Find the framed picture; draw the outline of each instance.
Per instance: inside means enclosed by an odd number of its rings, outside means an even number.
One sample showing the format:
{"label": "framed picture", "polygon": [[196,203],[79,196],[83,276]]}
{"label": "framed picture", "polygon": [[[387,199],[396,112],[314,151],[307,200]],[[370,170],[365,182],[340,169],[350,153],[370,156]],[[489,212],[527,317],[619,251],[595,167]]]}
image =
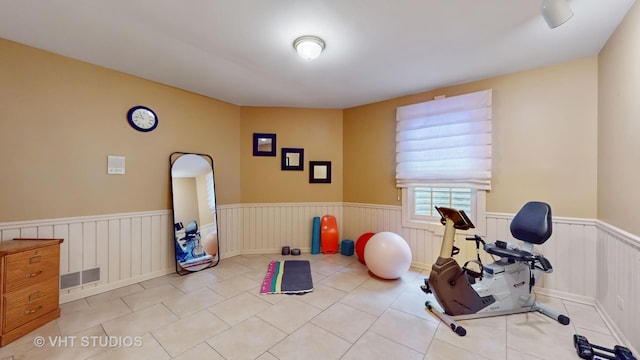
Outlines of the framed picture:
{"label": "framed picture", "polygon": [[331,161],[309,161],[309,183],[331,183]]}
{"label": "framed picture", "polygon": [[260,133],[253,133],[253,156],[276,156],[276,134]]}
{"label": "framed picture", "polygon": [[304,149],[300,148],[282,148],[282,155],[281,170],[300,170],[298,171],[304,170]]}

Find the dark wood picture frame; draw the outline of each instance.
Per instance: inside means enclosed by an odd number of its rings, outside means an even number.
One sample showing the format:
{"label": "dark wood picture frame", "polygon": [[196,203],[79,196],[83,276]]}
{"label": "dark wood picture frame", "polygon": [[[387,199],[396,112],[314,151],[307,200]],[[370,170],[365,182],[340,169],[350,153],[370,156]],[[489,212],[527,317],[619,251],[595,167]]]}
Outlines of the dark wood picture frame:
{"label": "dark wood picture frame", "polygon": [[331,161],[309,161],[309,183],[331,183]]}
{"label": "dark wood picture frame", "polygon": [[266,133],[253,133],[253,156],[276,156],[276,134]]}
{"label": "dark wood picture frame", "polygon": [[281,153],[282,158],[281,161],[281,170],[295,170],[300,171],[304,170],[304,149],[300,148],[282,148]]}

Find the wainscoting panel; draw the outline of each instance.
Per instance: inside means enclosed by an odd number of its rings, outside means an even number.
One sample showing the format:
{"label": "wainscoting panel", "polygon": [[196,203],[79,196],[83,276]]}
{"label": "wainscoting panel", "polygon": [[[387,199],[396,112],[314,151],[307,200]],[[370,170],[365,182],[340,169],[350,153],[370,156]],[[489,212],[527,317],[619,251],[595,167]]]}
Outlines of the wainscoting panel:
{"label": "wainscoting panel", "polygon": [[[64,274],[96,268],[100,269],[100,280],[61,291],[61,302],[66,302],[156,277],[175,271],[172,218],[170,210],[46,220],[0,223],[0,242],[20,237],[37,238],[62,238],[60,271]],[[596,304],[616,334],[631,341],[626,344],[640,348],[640,309],[637,305],[640,301],[640,238],[597,220],[553,217],[553,236],[544,244],[533,249],[547,257],[554,267],[553,272],[542,277],[542,283],[537,286],[539,292],[573,300]],[[224,259],[235,255],[248,254],[279,253],[284,245],[310,252],[311,245],[312,217],[330,214],[337,217],[340,239],[356,240],[362,233],[390,231],[400,234],[408,243],[413,255],[413,265],[428,271],[439,254],[444,227],[439,224],[428,230],[401,227],[401,207],[395,206],[348,203],[287,203],[283,204],[239,204],[219,206],[217,217],[219,228],[220,257]],[[513,214],[488,213],[485,240],[491,242],[497,240],[516,241],[511,237],[509,227]],[[468,234],[459,233],[455,244],[462,250],[456,257],[459,263],[476,257],[475,243],[464,239]],[[488,255],[483,255],[483,262],[490,262]]]}
{"label": "wainscoting panel", "polygon": [[619,334],[623,334],[629,344],[635,348],[634,353],[637,357],[637,352],[640,347],[640,296],[640,238],[605,223],[598,222],[597,267],[598,271],[595,280],[598,303],[609,323],[614,325],[614,331]]}
{"label": "wainscoting panel", "polygon": [[313,217],[321,217],[325,215],[332,215],[336,217],[339,233],[342,239],[343,209],[342,203],[289,203],[283,204],[272,203],[268,204],[254,204],[226,205],[218,207],[218,218],[220,235],[221,257],[225,258],[233,255],[246,254],[279,253],[284,245],[300,249],[305,252],[309,252],[311,248],[311,242]]}
{"label": "wainscoting panel", "polygon": [[60,301],[65,302],[124,286],[175,271],[175,264],[172,238],[171,211],[157,211],[59,219],[6,223],[0,224],[0,241],[7,241],[16,238],[63,238],[60,256],[60,275],[96,268],[100,269],[100,281],[63,290],[60,294]]}

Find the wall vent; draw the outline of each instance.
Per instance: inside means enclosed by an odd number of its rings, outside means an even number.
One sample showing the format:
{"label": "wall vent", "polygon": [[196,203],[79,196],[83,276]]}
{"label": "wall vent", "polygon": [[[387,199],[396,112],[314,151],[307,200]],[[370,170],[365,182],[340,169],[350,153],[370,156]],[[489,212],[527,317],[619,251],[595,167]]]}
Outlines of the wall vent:
{"label": "wall vent", "polygon": [[62,290],[67,289],[81,285],[96,282],[100,280],[100,268],[95,268],[66,274],[60,276],[60,289]]}

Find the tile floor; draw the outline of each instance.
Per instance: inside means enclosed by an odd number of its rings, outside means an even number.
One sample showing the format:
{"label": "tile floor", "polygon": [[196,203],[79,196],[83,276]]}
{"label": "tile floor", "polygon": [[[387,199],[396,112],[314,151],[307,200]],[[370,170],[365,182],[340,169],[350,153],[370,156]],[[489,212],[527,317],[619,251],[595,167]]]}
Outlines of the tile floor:
{"label": "tile floor", "polygon": [[[63,313],[60,318],[0,349],[0,359],[262,359],[346,360],[377,359],[510,359],[577,359],[571,336],[578,331],[594,343],[611,347],[617,342],[593,306],[538,295],[538,301],[571,317],[571,324],[565,327],[538,313],[469,320],[461,322],[468,332],[464,338],[458,336],[424,309],[425,296],[419,288],[428,272],[412,269],[399,280],[383,280],[372,277],[355,256],[305,254],[289,258],[274,254],[238,256],[222,260],[218,266],[185,276],[169,275],[60,305]],[[310,259],[315,291],[304,295],[259,295],[259,289],[269,261],[281,259]],[[33,345],[42,339],[45,343],[40,348]]]}

